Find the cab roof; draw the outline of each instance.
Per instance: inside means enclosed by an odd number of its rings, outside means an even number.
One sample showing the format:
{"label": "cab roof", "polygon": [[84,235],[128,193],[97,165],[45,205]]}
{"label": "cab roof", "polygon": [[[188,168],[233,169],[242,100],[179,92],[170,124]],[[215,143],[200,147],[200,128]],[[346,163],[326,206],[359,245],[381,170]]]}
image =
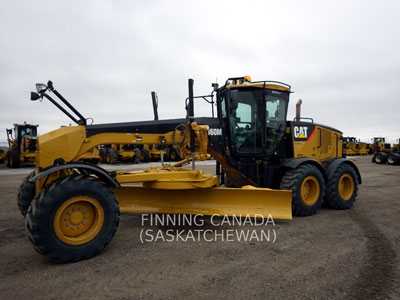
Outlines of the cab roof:
{"label": "cab roof", "polygon": [[253,87],[260,88],[264,88],[283,91],[292,92],[291,90],[291,86],[282,82],[274,81],[251,81],[251,77],[249,76],[245,76],[241,77],[228,78],[225,84],[225,87],[230,89],[234,88]]}

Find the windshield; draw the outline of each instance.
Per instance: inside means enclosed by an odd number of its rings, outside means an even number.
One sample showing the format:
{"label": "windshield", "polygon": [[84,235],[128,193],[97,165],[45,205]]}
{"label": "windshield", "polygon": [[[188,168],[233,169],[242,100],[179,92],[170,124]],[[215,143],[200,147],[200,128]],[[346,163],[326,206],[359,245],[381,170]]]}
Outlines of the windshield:
{"label": "windshield", "polygon": [[349,142],[356,143],[356,138],[352,137],[345,137],[344,140],[345,143],[351,143]]}
{"label": "windshield", "polygon": [[377,143],[381,142],[385,142],[385,138],[374,138],[374,142]]}

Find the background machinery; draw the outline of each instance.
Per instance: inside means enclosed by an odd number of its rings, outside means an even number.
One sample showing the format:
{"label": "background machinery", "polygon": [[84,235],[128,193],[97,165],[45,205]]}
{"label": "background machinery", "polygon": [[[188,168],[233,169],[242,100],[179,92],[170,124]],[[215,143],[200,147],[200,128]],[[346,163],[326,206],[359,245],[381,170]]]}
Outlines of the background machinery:
{"label": "background machinery", "polygon": [[101,147],[100,150],[101,162],[109,164],[114,164],[118,162],[118,161],[134,163],[139,163],[140,159],[140,150],[135,147],[134,145],[130,144],[106,144]]}
{"label": "background machinery", "polygon": [[356,137],[344,137],[343,140],[343,153],[345,156],[360,155],[366,155],[368,154],[368,150],[367,143],[362,142],[356,139]]}
{"label": "background machinery", "polygon": [[6,155],[5,155],[6,153],[7,152],[3,150],[5,149],[0,148],[0,163],[3,163],[5,160]]}
{"label": "background machinery", "polygon": [[385,137],[374,137],[371,139],[373,142],[370,148],[370,152],[373,153],[381,152],[385,153],[389,153],[392,151],[390,143],[387,143]]}
{"label": "background machinery", "polygon": [[400,153],[400,138],[398,138],[397,140],[396,138],[397,144],[394,144],[392,150],[392,151],[396,153]]}
{"label": "background machinery", "polygon": [[38,125],[28,124],[24,124],[14,124],[14,128],[10,129],[6,129],[7,137],[9,148],[5,155],[5,159],[7,167],[13,168],[17,168],[23,163],[35,163],[36,156],[37,130]]}
{"label": "background machinery", "polygon": [[100,154],[100,149],[99,151],[98,147],[94,147],[87,152],[80,156],[79,159],[80,161],[89,162],[94,164],[98,164],[102,159],[102,157]]}
{"label": "background machinery", "polygon": [[[193,80],[189,79],[189,96],[186,103],[187,117],[182,119],[88,125],[84,117],[64,98],[54,88],[52,82],[37,85],[37,92],[31,92],[31,100],[43,98],[56,102],[50,95],[51,91],[79,117],[69,116],[79,125],[58,129],[40,136],[35,173],[26,178],[20,189],[18,203],[22,214],[26,215],[26,224],[28,235],[36,250],[55,262],[76,261],[94,256],[107,246],[117,229],[120,211],[133,212],[220,215],[247,215],[252,217],[271,216],[275,218],[290,219],[292,215],[306,216],[314,214],[322,204],[335,209],[347,209],[352,206],[356,198],[361,176],[354,163],[342,157],[342,133],[335,129],[315,123],[310,119],[301,118],[299,109],[294,122],[286,119],[291,86],[280,82],[270,81],[253,81],[248,77],[229,78],[223,87],[213,84],[214,90],[208,97],[216,96],[217,116],[196,118],[194,112]],[[95,165],[76,161],[78,157],[97,145],[108,144],[158,144],[161,137],[169,144],[174,139],[179,148],[182,161],[173,165],[133,172],[123,171],[109,172]],[[216,160],[216,177],[195,169],[195,160],[207,160],[212,155]],[[232,188],[224,188],[225,179],[229,179]],[[191,162],[191,170],[180,167]]]}
{"label": "background machinery", "polygon": [[[152,145],[146,145],[138,146],[141,152],[141,156],[140,161],[144,162],[161,160],[164,161],[176,161],[180,160],[179,149],[175,148],[173,144],[166,144],[166,140],[162,140],[161,143]],[[157,121],[159,120],[158,111],[158,97],[156,92],[152,90],[151,94],[152,104],[154,116],[154,120]]]}
{"label": "background machinery", "polygon": [[356,150],[356,138],[354,137],[343,137],[343,152],[344,156],[349,156],[356,155],[355,148]]}
{"label": "background machinery", "polygon": [[371,161],[380,164],[399,165],[400,161],[399,144],[394,144],[392,148],[390,144],[391,143],[386,143],[385,138],[374,138],[374,142],[373,146],[374,151],[374,155]]}

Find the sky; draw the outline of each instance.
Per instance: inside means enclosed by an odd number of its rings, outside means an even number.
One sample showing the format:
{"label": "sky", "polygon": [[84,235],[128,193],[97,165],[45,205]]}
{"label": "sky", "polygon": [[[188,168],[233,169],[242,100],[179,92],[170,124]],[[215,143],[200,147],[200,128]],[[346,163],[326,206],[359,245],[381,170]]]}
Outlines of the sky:
{"label": "sky", "polygon": [[[368,142],[373,136],[387,137],[392,144],[400,135],[398,86],[400,81],[400,1],[390,1],[286,1],[208,1],[136,1],[107,0],[79,1],[3,0],[0,4],[0,142],[6,141],[5,129],[22,122],[39,124],[40,135],[72,122],[48,101],[30,101],[30,92],[35,90],[35,83],[52,80],[55,88],[62,94],[86,117],[92,117],[95,124],[153,119],[150,91],[156,91],[159,99],[159,115],[161,119],[185,117],[184,102],[187,96],[187,78],[193,78],[195,95],[203,95],[211,93],[211,82],[217,82],[222,86],[227,78],[248,75],[254,80],[276,80],[290,84],[294,92],[291,97],[288,119],[294,119],[296,100],[303,99],[302,115],[343,131],[345,136],[354,136]],[[195,116],[211,116],[211,107],[204,102],[195,104]]]}

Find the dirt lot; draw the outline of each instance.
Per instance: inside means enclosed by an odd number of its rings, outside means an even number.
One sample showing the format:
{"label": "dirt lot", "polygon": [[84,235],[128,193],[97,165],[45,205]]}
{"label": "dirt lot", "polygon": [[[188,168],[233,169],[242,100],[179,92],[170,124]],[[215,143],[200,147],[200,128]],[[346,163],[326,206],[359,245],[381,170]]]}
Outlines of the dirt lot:
{"label": "dirt lot", "polygon": [[[0,192],[1,196],[0,225],[0,299],[174,299],[181,298],[204,299],[208,298],[295,299],[341,299],[345,298],[364,299],[372,298],[387,299],[398,299],[400,292],[400,246],[400,166],[372,165],[370,156],[352,158],[360,169],[363,180],[355,206],[351,210],[341,211],[322,209],[314,216],[294,219],[290,221],[275,221],[276,241],[229,241],[181,241],[167,242],[161,241],[140,243],[140,232],[151,227],[147,223],[142,227],[140,214],[122,214],[118,231],[111,243],[101,254],[89,260],[71,264],[58,265],[51,263],[35,252],[25,234],[24,220],[17,209],[16,200],[18,186],[29,171],[27,167],[7,176],[4,165],[0,166]],[[250,225],[242,226],[227,226],[222,229],[251,229]],[[204,227],[210,226],[210,220],[206,220]],[[213,170],[212,166],[202,166],[206,169]]]}

